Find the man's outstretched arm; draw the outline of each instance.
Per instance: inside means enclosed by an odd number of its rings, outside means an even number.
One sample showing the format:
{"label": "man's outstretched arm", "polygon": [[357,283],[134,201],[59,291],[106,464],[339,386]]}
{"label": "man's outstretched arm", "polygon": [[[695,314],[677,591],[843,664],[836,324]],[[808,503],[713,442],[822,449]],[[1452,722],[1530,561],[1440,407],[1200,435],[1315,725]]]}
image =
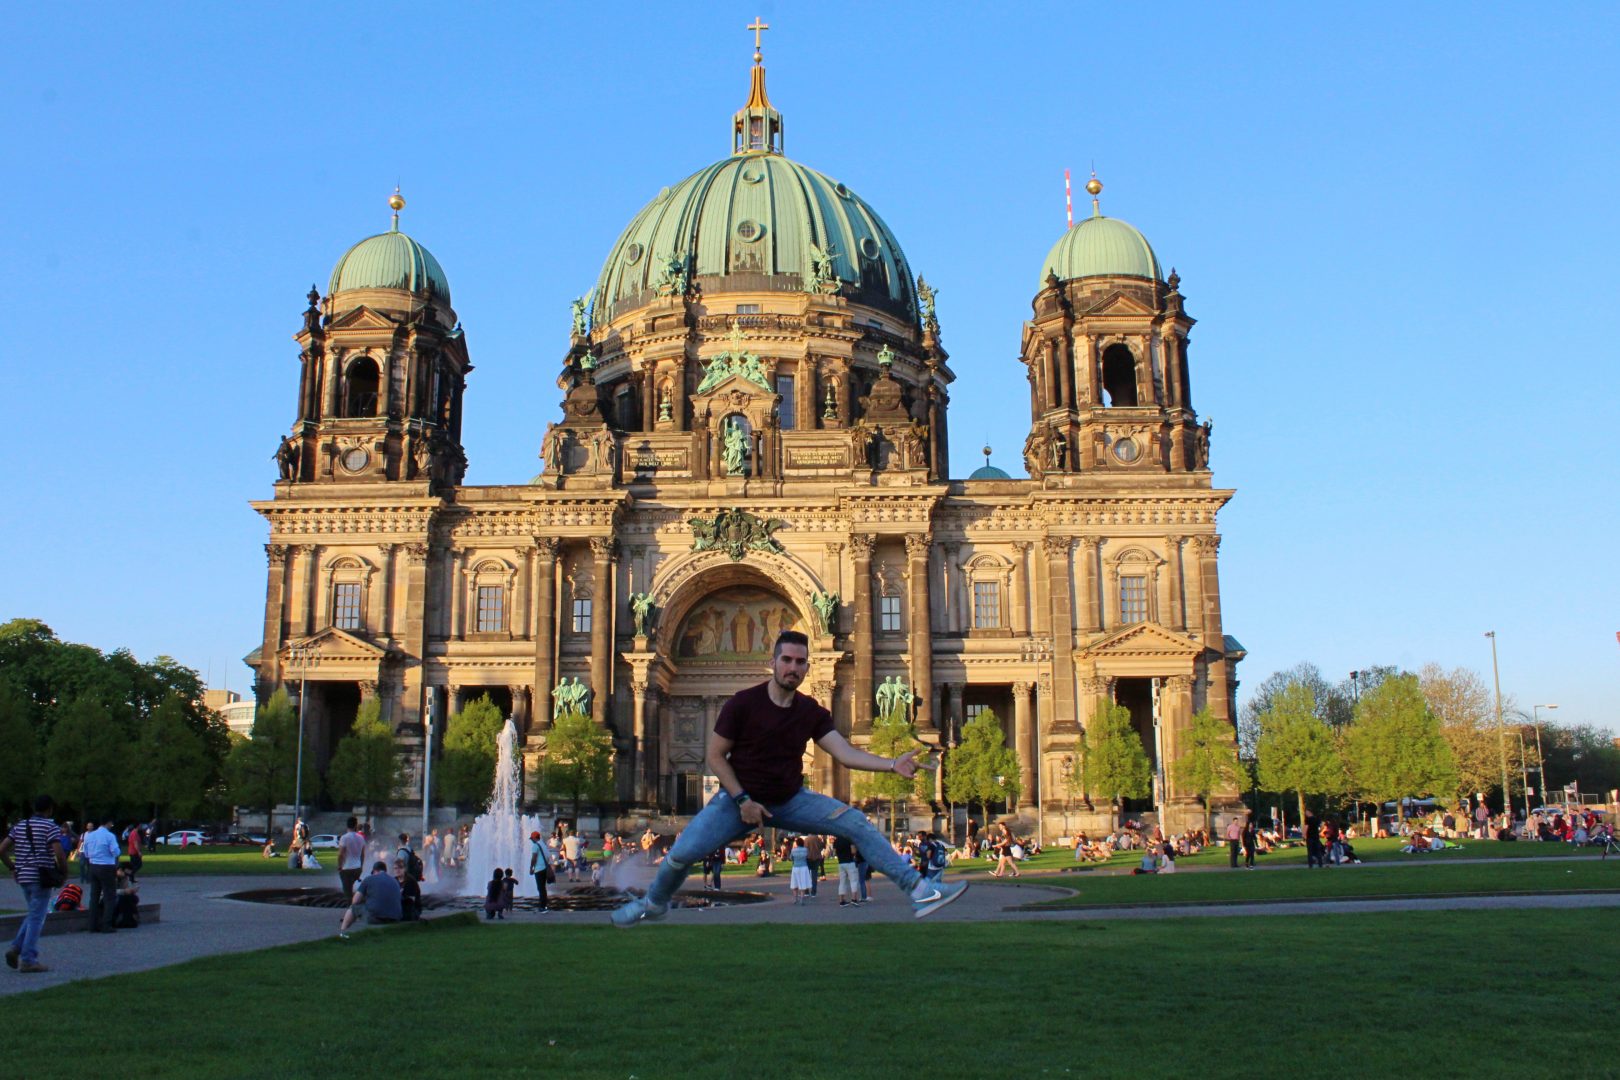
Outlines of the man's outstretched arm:
{"label": "man's outstretched arm", "polygon": [[918,762],[917,755],[930,753],[928,749],[922,748],[911,750],[895,758],[882,757],[854,747],[835,729],[816,741],[839,764],[852,769],[876,772],[894,772],[908,779],[914,776],[919,768],[936,769],[938,764],[930,759]]}

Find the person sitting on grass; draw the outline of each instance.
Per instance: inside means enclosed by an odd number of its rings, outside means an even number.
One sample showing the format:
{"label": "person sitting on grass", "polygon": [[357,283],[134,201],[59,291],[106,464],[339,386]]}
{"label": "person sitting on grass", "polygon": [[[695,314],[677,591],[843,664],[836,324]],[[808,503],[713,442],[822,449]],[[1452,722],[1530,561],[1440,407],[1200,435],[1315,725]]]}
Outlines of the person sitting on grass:
{"label": "person sitting on grass", "polygon": [[366,925],[372,925],[399,922],[402,916],[402,899],[400,885],[389,873],[387,864],[378,860],[373,865],[371,874],[356,884],[351,905],[340,922],[339,938],[347,940],[353,924],[364,915]]}
{"label": "person sitting on grass", "polygon": [[1160,847],[1156,868],[1158,873],[1167,874],[1176,873],[1176,853],[1172,844],[1165,842]]}

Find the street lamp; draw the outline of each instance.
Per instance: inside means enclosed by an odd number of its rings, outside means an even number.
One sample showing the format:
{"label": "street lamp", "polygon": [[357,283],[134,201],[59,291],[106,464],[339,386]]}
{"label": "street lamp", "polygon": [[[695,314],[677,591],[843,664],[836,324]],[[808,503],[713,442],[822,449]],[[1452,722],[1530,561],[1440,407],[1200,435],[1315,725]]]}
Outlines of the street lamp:
{"label": "street lamp", "polygon": [[289,646],[289,657],[299,667],[300,681],[300,695],[298,715],[298,735],[295,784],[295,830],[302,817],[302,760],[304,747],[305,713],[307,698],[307,669],[311,662],[317,660],[315,643],[306,641]]}
{"label": "street lamp", "polygon": [[1539,721],[1539,710],[1543,708],[1555,711],[1559,706],[1555,704],[1538,704],[1533,706],[1533,725],[1535,729],[1538,754],[1538,775],[1542,804],[1546,806],[1546,795],[1547,791]]}
{"label": "street lamp", "polygon": [[1524,792],[1525,826],[1527,832],[1530,820],[1530,791],[1528,783],[1527,756],[1522,730],[1516,726],[1516,733],[1519,739],[1521,750],[1521,774]]}
{"label": "street lamp", "polygon": [[1495,707],[1499,737],[1499,747],[1504,810],[1511,816],[1509,805],[1509,788],[1507,775],[1505,731],[1503,721],[1495,630],[1484,633],[1491,641],[1493,664],[1493,681],[1495,689]]}

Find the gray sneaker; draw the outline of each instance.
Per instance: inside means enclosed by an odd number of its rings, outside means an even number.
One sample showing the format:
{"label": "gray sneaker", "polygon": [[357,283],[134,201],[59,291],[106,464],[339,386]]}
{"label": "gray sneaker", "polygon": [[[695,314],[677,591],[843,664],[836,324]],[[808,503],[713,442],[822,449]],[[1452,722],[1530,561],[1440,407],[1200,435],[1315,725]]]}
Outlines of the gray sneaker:
{"label": "gray sneaker", "polygon": [[912,903],[915,918],[920,919],[932,914],[953,902],[967,891],[968,882],[960,881],[953,883],[935,882],[931,886],[928,894],[920,898],[913,896]]}
{"label": "gray sneaker", "polygon": [[613,924],[620,928],[628,928],[642,921],[653,921],[664,918],[668,911],[668,905],[654,905],[644,897],[635,897],[612,912],[610,917]]}

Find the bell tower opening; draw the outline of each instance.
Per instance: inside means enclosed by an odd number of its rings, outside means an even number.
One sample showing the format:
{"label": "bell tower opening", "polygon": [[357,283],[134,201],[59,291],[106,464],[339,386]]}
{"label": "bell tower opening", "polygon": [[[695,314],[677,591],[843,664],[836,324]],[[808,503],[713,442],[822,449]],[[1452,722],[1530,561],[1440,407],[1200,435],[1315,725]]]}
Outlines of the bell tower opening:
{"label": "bell tower opening", "polygon": [[1135,360],[1129,348],[1125,344],[1116,343],[1106,348],[1102,360],[1102,379],[1107,407],[1133,407],[1138,405]]}
{"label": "bell tower opening", "polygon": [[376,362],[368,356],[362,356],[350,364],[347,371],[344,416],[349,418],[370,417],[377,415],[377,410],[380,375]]}

